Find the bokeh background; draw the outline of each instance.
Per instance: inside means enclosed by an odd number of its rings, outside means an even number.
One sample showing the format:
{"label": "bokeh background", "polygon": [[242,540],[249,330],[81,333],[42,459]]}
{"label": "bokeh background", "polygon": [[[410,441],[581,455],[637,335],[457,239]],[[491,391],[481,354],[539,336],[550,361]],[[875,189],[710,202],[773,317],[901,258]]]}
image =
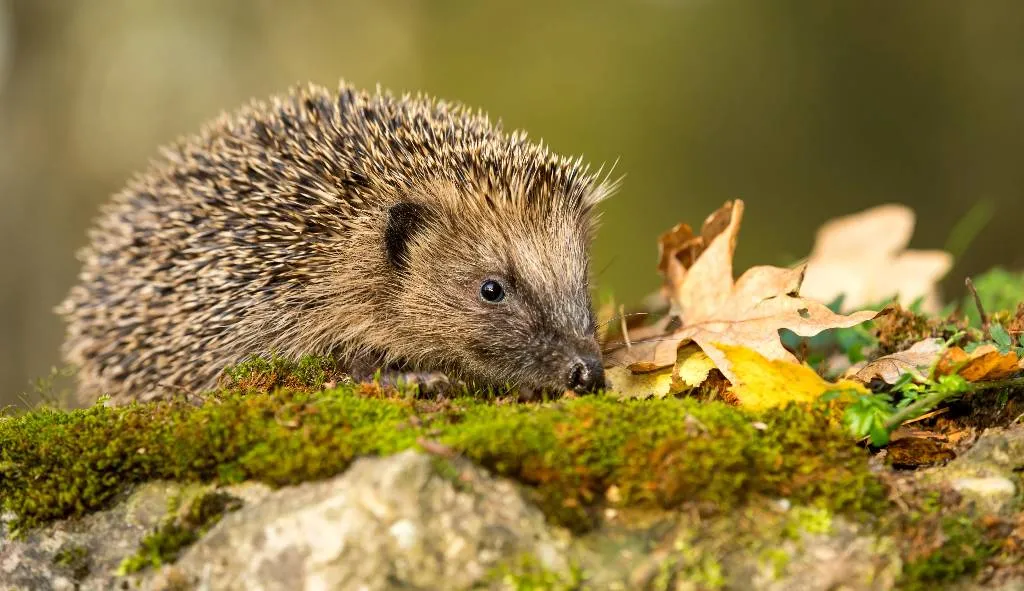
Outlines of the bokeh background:
{"label": "bokeh background", "polygon": [[831,217],[892,200],[909,204],[919,213],[915,247],[943,247],[964,215],[990,220],[963,251],[946,287],[957,291],[963,276],[995,266],[1024,267],[1024,3],[1015,0],[975,2],[649,0],[634,2],[257,1],[0,0],[0,404],[32,401],[30,381],[58,363],[62,326],[51,311],[75,279],[75,256],[97,207],[166,142],[254,96],[266,96],[303,80],[334,86],[343,77],[360,86],[426,92],[483,108],[512,128],[525,128],[561,152],[582,155],[593,163],[617,162],[624,188],[605,208],[605,223],[594,253],[602,291],[624,302],[637,301],[657,285],[655,237],[679,220],[697,223],[727,198],[740,197],[748,202],[737,265],[789,262],[808,254],[817,225]]}

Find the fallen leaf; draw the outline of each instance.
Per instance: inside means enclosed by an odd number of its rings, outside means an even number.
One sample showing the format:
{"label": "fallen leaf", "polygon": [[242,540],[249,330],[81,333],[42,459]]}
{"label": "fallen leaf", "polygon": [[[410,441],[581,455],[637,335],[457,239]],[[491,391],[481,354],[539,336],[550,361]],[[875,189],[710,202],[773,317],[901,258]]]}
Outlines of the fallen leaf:
{"label": "fallen leaf", "polygon": [[[676,364],[679,345],[693,341],[735,387],[742,383],[720,345],[738,345],[753,349],[768,359],[797,363],[797,359],[782,345],[778,330],[785,328],[801,336],[813,336],[826,329],[853,326],[874,317],[876,312],[864,311],[845,316],[834,313],[820,302],[798,296],[803,275],[803,268],[788,269],[768,266],[752,267],[737,280],[733,279],[732,262],[744,207],[743,201],[737,200],[726,204],[705,221],[701,237],[707,243],[695,258],[690,257],[694,242],[677,226],[681,235],[662,239],[662,264],[673,312],[683,321],[679,330],[612,351],[608,358],[609,365],[626,365],[633,373],[653,371]],[[672,248],[683,249],[683,257]]]}
{"label": "fallen leaf", "polygon": [[936,370],[936,375],[946,375],[957,374],[967,380],[972,382],[996,380],[1008,377],[1021,371],[1021,361],[1013,350],[1002,354],[995,345],[988,344],[977,347],[970,353],[959,347],[952,347],[947,350],[938,363]]}
{"label": "fallen leaf", "polygon": [[876,379],[881,380],[888,384],[895,384],[902,375],[909,373],[918,379],[923,380],[927,378],[931,369],[939,360],[946,349],[944,340],[937,338],[921,340],[905,350],[878,358],[868,363],[847,377],[858,382],[866,384]]}
{"label": "fallen leaf", "polygon": [[[658,270],[666,278],[662,290],[665,297],[674,305],[679,301],[675,298],[677,287],[682,284],[688,271],[713,241],[721,234],[729,229],[733,218],[733,208],[737,205],[732,202],[728,202],[723,206],[707,217],[702,225],[701,235],[695,235],[689,225],[684,223],[678,224],[659,238],[659,259]],[[737,200],[739,209],[738,216],[742,215],[742,202]],[[735,248],[735,236],[731,247]]]}
{"label": "fallen leaf", "polygon": [[717,344],[718,349],[727,357],[733,372],[739,379],[735,382],[730,390],[741,406],[756,410],[785,405],[789,402],[813,402],[828,390],[849,389],[865,394],[869,391],[858,383],[846,380],[833,383],[826,381],[811,368],[803,364],[777,360],[770,360],[749,348],[724,344]]}
{"label": "fallen leaf", "polygon": [[666,369],[658,372],[634,373],[629,368],[621,366],[605,368],[605,378],[606,388],[610,391],[617,393],[620,398],[632,399],[663,398],[676,393],[672,391],[673,381],[672,371]]}
{"label": "fallen leaf", "polygon": [[938,312],[941,306],[936,287],[937,283],[952,267],[953,256],[941,250],[906,250],[914,229],[915,215],[911,209],[902,205],[888,204],[831,220],[819,229],[801,292],[805,296],[829,303],[843,295],[842,311],[850,311],[877,304],[895,296],[904,307],[923,297],[922,309],[927,312]]}
{"label": "fallen leaf", "polygon": [[886,463],[901,468],[915,468],[944,463],[953,459],[957,456],[949,446],[931,438],[925,437],[904,436],[893,440],[886,446]]}
{"label": "fallen leaf", "polygon": [[685,388],[693,388],[701,385],[706,381],[711,371],[716,368],[715,363],[698,346],[691,344],[679,348],[676,364],[673,369],[673,379]]}
{"label": "fallen leaf", "polygon": [[660,398],[681,393],[699,386],[705,382],[715,365],[699,347],[691,344],[680,348],[674,366],[651,372],[635,372],[628,368],[620,366],[607,368],[605,374],[606,384],[609,390],[616,392],[623,398]]}

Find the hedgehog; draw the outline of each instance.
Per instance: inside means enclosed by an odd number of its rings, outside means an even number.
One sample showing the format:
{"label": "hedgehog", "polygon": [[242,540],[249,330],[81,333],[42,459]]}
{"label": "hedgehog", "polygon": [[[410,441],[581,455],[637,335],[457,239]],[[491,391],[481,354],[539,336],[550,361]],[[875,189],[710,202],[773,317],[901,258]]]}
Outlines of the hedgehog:
{"label": "hedgehog", "polygon": [[603,386],[603,371],[591,295],[589,251],[598,220],[597,206],[618,184],[575,159],[558,156],[520,131],[506,133],[483,112],[425,96],[360,91],[342,81],[337,93],[311,83],[226,114],[166,148],[103,207],[78,258],[84,263],[78,281],[56,310],[68,323],[62,356],[78,370],[79,394],[86,401],[106,394],[112,403],[163,398],[175,392],[201,392],[215,388],[224,368],[256,356],[275,355],[292,359],[309,354],[331,356],[343,366],[439,373],[475,385],[563,391],[592,391]]}

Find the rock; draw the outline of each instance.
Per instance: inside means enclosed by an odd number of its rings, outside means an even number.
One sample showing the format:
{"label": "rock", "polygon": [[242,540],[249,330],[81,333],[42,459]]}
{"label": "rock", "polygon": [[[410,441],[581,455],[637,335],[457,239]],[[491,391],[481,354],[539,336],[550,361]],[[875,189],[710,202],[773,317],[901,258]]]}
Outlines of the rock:
{"label": "rock", "polygon": [[[10,520],[10,515],[2,520],[0,531],[0,588],[39,591],[79,589],[83,591],[114,588],[118,579],[114,574],[122,560],[136,551],[141,539],[160,524],[166,514],[171,498],[186,499],[211,487],[154,481],[138,487],[109,509],[90,514],[78,519],[63,520],[29,532],[22,539],[10,540],[6,525]],[[233,495],[252,501],[268,493],[267,487],[254,483],[231,487]]]}
{"label": "rock", "polygon": [[893,588],[903,566],[894,539],[874,534],[869,528],[818,509],[799,506],[784,508],[779,503],[769,503],[757,509],[748,507],[734,514],[709,518],[683,512],[661,518],[650,524],[638,527],[636,522],[615,527],[607,525],[574,541],[571,556],[585,574],[583,589],[626,591],[637,589],[721,589],[783,591],[794,589],[805,591],[881,591]]}
{"label": "rock", "polygon": [[[757,584],[755,588],[776,591],[798,589],[805,591],[827,591],[841,589],[845,591],[879,591],[893,588],[903,567],[895,543],[889,538],[875,536],[863,531],[855,524],[836,518],[830,532],[823,534],[802,533],[797,541],[784,543],[781,548],[789,557],[784,572],[777,577],[768,576]],[[735,581],[737,589],[743,586],[741,581]]]}
{"label": "rock", "polygon": [[1013,499],[1016,492],[1016,485],[1006,477],[983,477],[981,478],[961,478],[955,479],[950,482],[953,489],[966,496],[972,497],[998,512],[998,509]]}
{"label": "rock", "polygon": [[1024,428],[1016,426],[1004,429],[1000,428],[987,429],[972,446],[944,467],[932,469],[921,475],[926,482],[943,483],[957,491],[987,512],[1008,515],[1020,509],[1016,481],[1020,480],[1017,473],[1024,465]]}
{"label": "rock", "polygon": [[564,544],[558,542],[539,510],[526,502],[512,482],[493,478],[467,463],[442,464],[431,456],[409,451],[388,457],[360,459],[344,474],[329,480],[282,489],[226,517],[170,567],[145,582],[145,588],[164,589],[197,586],[204,589],[257,591],[315,589],[361,590],[392,589],[466,589],[482,581],[493,568],[526,553],[534,556],[547,571],[567,572]]}
{"label": "rock", "polygon": [[[109,509],[31,531],[25,539],[12,541],[0,530],[0,589],[78,589],[217,590],[338,589],[342,590],[512,588],[631,590],[636,589],[838,589],[872,591],[894,588],[903,567],[899,542],[871,524],[787,499],[761,498],[728,512],[703,511],[696,505],[680,510],[619,506],[623,493],[616,487],[605,492],[604,519],[597,528],[575,536],[549,524],[518,483],[491,475],[467,461],[408,451],[393,456],[357,459],[343,475],[274,491],[252,482],[223,489],[244,501],[244,507],[223,517],[172,564],[120,578],[113,575],[124,558],[137,552],[142,537],[167,520],[168,501],[211,491],[212,486],[157,483],[139,486]],[[916,472],[914,476],[957,490],[985,511],[1015,512],[1019,493],[1015,472],[1024,458],[1024,429],[988,430],[973,447],[945,467]]]}

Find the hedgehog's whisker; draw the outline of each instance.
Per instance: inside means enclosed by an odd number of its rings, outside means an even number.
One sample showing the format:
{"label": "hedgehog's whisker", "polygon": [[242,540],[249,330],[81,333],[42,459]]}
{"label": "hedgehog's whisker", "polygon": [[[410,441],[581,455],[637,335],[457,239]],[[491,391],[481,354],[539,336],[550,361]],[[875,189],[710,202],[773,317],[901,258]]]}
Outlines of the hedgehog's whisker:
{"label": "hedgehog's whisker", "polygon": [[627,318],[635,316],[643,316],[651,314],[647,312],[630,312],[632,313],[617,314],[613,316],[609,319],[605,321],[598,324],[597,327],[602,328],[607,325],[622,318]]}
{"label": "hedgehog's whisker", "polygon": [[616,261],[618,257],[618,254],[612,256],[612,257],[597,273],[594,277],[599,277],[603,275]]}
{"label": "hedgehog's whisker", "polygon": [[671,335],[667,335],[662,337],[656,337],[646,338],[640,341],[632,342],[627,346],[626,342],[617,344],[616,346],[601,350],[603,355],[620,349],[624,347],[629,348],[636,347],[634,346],[673,340],[679,340],[679,337]]}

